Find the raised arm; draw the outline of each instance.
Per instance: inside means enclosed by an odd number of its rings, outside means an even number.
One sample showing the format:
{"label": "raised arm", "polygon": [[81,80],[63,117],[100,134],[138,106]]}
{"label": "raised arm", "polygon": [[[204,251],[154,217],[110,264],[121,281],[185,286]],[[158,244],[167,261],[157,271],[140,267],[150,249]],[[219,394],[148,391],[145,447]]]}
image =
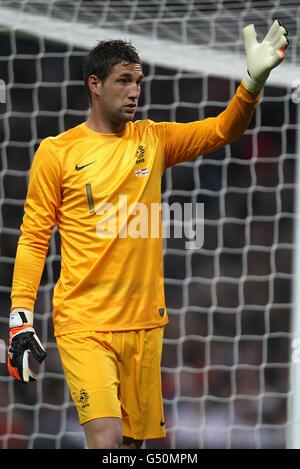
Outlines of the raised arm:
{"label": "raised arm", "polygon": [[165,146],[165,163],[167,167],[187,160],[191,160],[200,155],[209,153],[241,137],[247,128],[260,96],[260,92],[264,85],[272,69],[282,62],[285,56],[284,51],[288,44],[286,30],[276,19],[261,44],[257,42],[254,25],[249,25],[244,28],[244,38],[247,61],[247,71],[244,75],[241,83],[232,99],[224,111],[217,116],[189,123],[161,123],[162,135]]}

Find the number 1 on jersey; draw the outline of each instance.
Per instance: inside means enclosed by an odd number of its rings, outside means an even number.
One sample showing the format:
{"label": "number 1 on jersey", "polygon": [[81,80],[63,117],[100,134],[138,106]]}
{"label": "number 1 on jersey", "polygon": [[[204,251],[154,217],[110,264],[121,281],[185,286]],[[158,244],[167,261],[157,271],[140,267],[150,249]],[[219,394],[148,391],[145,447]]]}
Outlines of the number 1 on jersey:
{"label": "number 1 on jersey", "polygon": [[90,214],[94,213],[94,202],[92,192],[92,188],[91,184],[86,184],[86,189],[87,197],[89,208],[89,212]]}

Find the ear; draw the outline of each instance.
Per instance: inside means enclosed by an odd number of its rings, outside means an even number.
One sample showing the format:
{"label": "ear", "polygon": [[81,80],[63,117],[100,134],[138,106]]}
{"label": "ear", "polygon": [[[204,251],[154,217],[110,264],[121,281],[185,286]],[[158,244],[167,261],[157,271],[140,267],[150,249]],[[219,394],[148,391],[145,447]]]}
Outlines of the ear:
{"label": "ear", "polygon": [[95,94],[97,96],[101,95],[102,83],[97,76],[92,74],[88,78],[88,84],[91,94]]}

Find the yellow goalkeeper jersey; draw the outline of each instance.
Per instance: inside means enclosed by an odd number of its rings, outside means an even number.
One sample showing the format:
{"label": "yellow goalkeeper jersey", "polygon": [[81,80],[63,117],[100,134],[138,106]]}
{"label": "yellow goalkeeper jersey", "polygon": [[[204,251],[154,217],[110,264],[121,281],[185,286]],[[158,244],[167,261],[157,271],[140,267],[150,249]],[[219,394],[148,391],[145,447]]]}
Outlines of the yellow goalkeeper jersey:
{"label": "yellow goalkeeper jersey", "polygon": [[[122,134],[102,134],[91,130],[83,123],[55,137],[49,137],[41,142],[33,161],[15,265],[12,293],[12,308],[21,307],[33,310],[48,248],[49,239],[53,227],[57,224],[61,239],[61,274],[54,291],[53,303],[55,335],[87,330],[118,331],[153,328],[165,325],[168,321],[164,293],[161,224],[159,215],[158,231],[154,229],[154,236],[149,225],[147,234],[141,228],[141,214],[145,217],[148,225],[152,204],[159,204],[161,200],[161,179],[165,168],[215,150],[242,135],[248,125],[259,96],[247,91],[241,84],[229,105],[219,116],[189,123],[155,122],[148,120],[129,122]],[[136,203],[149,209],[146,215]]]}

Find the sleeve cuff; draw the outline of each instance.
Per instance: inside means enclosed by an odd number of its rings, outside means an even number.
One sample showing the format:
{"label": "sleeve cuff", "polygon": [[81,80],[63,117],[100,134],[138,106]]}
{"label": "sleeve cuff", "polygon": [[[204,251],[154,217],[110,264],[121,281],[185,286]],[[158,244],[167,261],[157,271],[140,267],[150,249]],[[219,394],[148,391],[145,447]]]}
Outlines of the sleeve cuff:
{"label": "sleeve cuff", "polygon": [[9,327],[11,328],[16,327],[20,327],[27,323],[28,325],[32,326],[33,324],[33,313],[30,311],[24,308],[24,309],[20,308],[16,308],[11,311],[9,321]]}

